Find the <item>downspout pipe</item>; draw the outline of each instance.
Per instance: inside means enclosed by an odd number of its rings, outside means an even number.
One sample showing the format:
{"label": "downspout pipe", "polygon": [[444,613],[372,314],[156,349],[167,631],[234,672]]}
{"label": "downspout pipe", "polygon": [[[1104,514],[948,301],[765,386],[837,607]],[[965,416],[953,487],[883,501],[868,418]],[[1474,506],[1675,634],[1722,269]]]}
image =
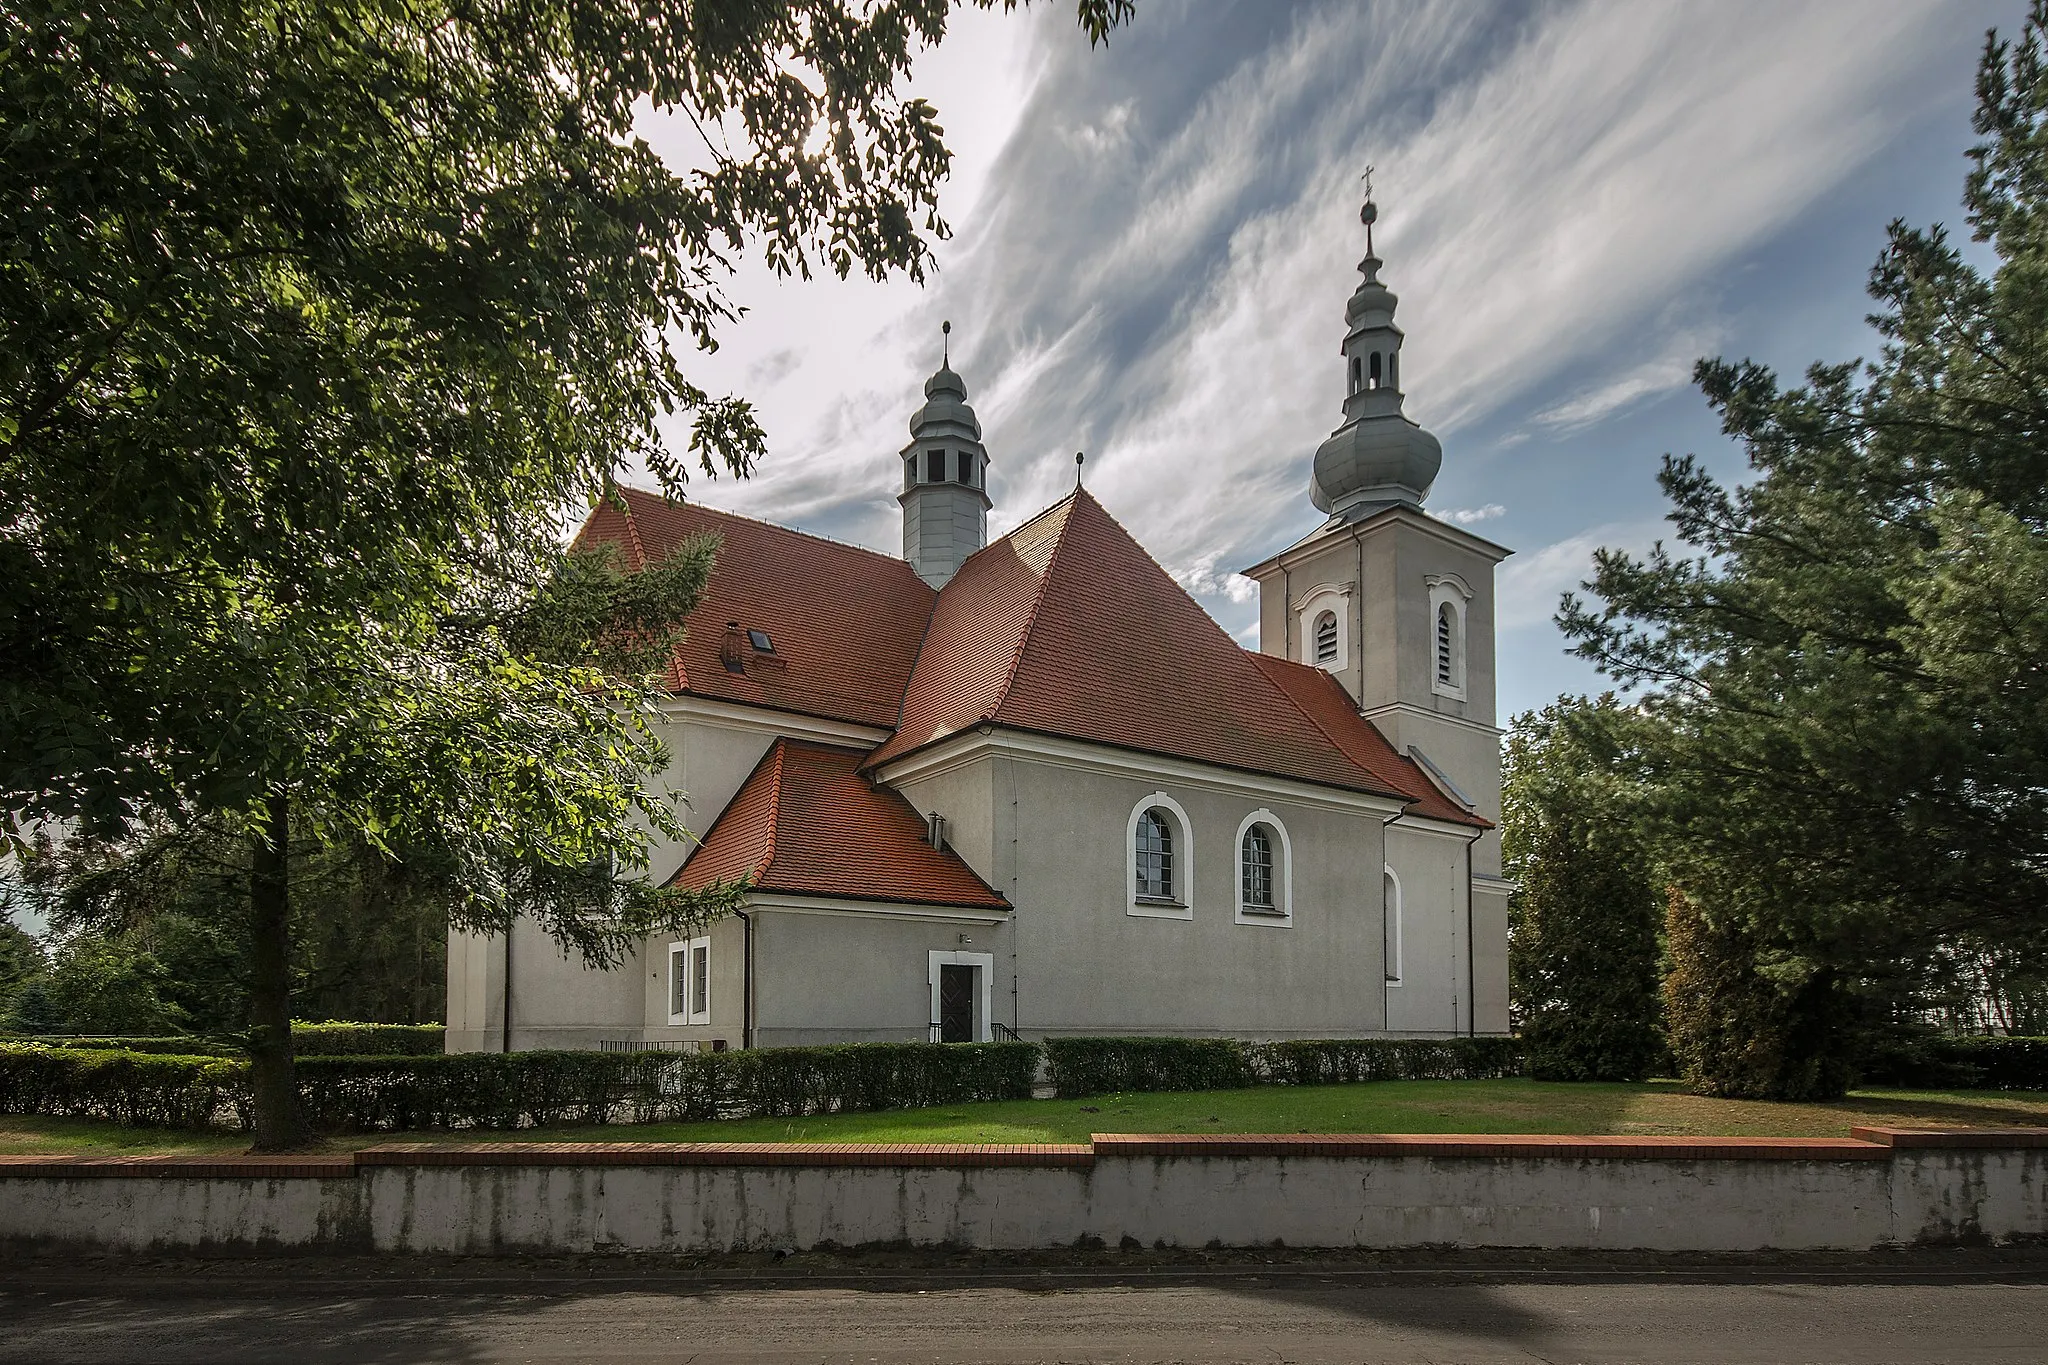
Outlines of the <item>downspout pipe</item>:
{"label": "downspout pipe", "polygon": [[1476,1037],[1476,946],[1474,936],[1475,922],[1473,872],[1473,849],[1482,834],[1468,838],[1465,845],[1466,896],[1467,988],[1468,1037]]}
{"label": "downspout pipe", "polygon": [[1382,847],[1383,867],[1380,882],[1382,897],[1382,1033],[1391,1033],[1391,998],[1386,969],[1386,951],[1388,940],[1388,917],[1390,910],[1386,896],[1386,874],[1391,865],[1391,858],[1387,843],[1387,832],[1396,821],[1400,819],[1404,811],[1397,811],[1382,821]]}
{"label": "downspout pipe", "polygon": [[742,1048],[750,1049],[755,1046],[754,1008],[754,926],[752,913],[742,910],[733,912],[742,920],[744,927],[743,960],[743,997]]}
{"label": "downspout pipe", "polygon": [[512,1050],[513,990],[513,936],[516,925],[516,911],[508,920],[504,941],[501,1022],[501,1052],[509,1054]]}

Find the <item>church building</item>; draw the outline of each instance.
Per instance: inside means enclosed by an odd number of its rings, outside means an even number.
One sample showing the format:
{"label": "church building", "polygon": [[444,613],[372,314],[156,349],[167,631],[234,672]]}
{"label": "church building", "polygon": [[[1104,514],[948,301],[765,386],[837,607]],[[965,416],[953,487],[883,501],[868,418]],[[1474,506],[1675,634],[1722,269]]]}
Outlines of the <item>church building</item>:
{"label": "church building", "polygon": [[1324,519],[1300,540],[1243,571],[1260,586],[1259,649],[1241,648],[1087,490],[1075,492],[989,543],[989,450],[962,378],[946,363],[928,381],[893,471],[903,518],[901,558],[630,489],[592,513],[581,540],[615,542],[635,569],[689,537],[716,537],[716,565],[673,663],[664,717],[673,766],[662,775],[695,839],[655,850],[654,876],[692,887],[746,877],[746,908],[697,937],[655,936],[619,970],[591,971],[529,924],[507,937],[452,933],[448,953],[449,1050],[754,1046],[1115,1034],[1293,1037],[1440,1036],[1507,1031],[1507,921],[1499,848],[1500,768],[1494,697],[1494,567],[1509,552],[1422,510],[1443,455],[1437,440],[1404,415],[1395,295],[1380,280],[1366,205],[1367,252],[1345,314],[1343,420],[1314,454],[1308,497]]}

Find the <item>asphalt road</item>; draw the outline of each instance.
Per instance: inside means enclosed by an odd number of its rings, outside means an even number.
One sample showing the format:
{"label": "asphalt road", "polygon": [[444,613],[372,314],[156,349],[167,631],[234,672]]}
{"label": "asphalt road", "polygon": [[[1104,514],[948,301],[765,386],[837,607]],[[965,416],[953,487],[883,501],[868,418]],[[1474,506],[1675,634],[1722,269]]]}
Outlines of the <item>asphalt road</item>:
{"label": "asphalt road", "polygon": [[290,1365],[393,1362],[698,1362],[895,1364],[899,1362],[1840,1362],[2048,1362],[2048,1271],[2038,1265],[1944,1270],[1405,1271],[1305,1264],[1264,1268],[1043,1269],[747,1276],[577,1270],[355,1275],[326,1266],[249,1271],[169,1267],[74,1272],[0,1263],[0,1362],[286,1362]]}

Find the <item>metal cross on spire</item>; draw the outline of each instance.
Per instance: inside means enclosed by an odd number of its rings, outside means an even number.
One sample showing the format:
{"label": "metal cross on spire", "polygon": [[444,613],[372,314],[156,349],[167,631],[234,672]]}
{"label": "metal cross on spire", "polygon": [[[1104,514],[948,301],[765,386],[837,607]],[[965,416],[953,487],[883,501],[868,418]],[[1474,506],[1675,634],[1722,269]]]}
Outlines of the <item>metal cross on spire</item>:
{"label": "metal cross on spire", "polygon": [[1360,218],[1367,230],[1368,244],[1367,256],[1375,255],[1372,238],[1372,229],[1377,217],[1377,210],[1373,198],[1373,188],[1372,183],[1375,167],[1369,164],[1360,178],[1364,186],[1365,200],[1360,212]]}

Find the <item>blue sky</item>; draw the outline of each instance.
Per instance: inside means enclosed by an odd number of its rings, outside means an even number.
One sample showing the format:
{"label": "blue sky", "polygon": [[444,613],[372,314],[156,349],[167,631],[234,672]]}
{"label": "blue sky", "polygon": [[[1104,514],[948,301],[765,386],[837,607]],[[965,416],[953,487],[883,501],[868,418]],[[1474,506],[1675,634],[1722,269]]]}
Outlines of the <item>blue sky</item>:
{"label": "blue sky", "polygon": [[[1061,3],[1016,16],[964,14],[910,84],[935,104],[958,160],[941,204],[955,231],[928,283],[778,282],[750,262],[731,285],[749,313],[691,373],[705,387],[755,401],[772,453],[752,482],[696,481],[693,498],[896,553],[895,457],[950,318],[954,358],[985,426],[998,535],[1066,492],[1076,449],[1089,452],[1089,486],[1229,630],[1255,643],[1251,584],[1235,574],[1318,524],[1306,492],[1310,456],[1340,416],[1342,311],[1362,249],[1358,173],[1375,164],[1384,277],[1400,296],[1408,412],[1442,438],[1446,458],[1428,506],[1517,551],[1500,569],[1501,718],[1601,680],[1565,653],[1550,616],[1602,545],[1642,549],[1665,531],[1654,475],[1663,452],[1695,452],[1732,478],[1742,465],[1688,379],[1699,355],[1751,356],[1785,372],[1874,352],[1863,285],[1891,217],[1958,228],[1974,69],[1986,27],[2018,28],[2020,0],[1522,4],[1140,0],[1137,21],[1092,52]],[[642,128],[663,152],[688,157],[684,132],[656,115]]]}

